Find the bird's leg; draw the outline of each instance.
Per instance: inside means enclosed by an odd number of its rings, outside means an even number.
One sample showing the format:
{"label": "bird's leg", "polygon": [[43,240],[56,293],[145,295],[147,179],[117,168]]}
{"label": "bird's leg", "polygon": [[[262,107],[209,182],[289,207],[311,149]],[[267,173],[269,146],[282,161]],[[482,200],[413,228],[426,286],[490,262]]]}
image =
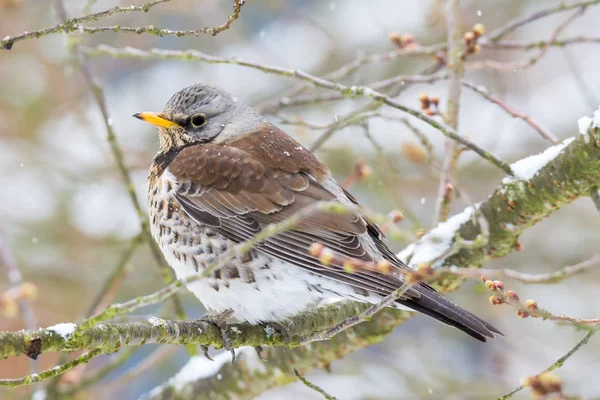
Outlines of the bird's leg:
{"label": "bird's leg", "polygon": [[[232,356],[232,364],[235,363],[236,356],[234,348],[232,346],[231,341],[227,332],[227,319],[233,315],[233,310],[228,309],[215,316],[205,316],[200,319],[202,321],[213,325],[217,327],[220,331],[224,344],[224,349],[230,351]],[[212,361],[212,358],[208,354],[208,348],[205,346],[201,346],[201,349],[205,357]]]}

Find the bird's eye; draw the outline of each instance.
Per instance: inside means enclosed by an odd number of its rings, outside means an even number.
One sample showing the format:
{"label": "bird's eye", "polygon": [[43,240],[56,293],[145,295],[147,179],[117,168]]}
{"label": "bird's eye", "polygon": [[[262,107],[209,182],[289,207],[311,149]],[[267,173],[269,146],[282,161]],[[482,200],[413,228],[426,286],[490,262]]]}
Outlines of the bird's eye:
{"label": "bird's eye", "polygon": [[203,126],[206,122],[206,118],[204,114],[197,114],[193,116],[192,116],[190,120],[190,122],[192,126],[197,128]]}

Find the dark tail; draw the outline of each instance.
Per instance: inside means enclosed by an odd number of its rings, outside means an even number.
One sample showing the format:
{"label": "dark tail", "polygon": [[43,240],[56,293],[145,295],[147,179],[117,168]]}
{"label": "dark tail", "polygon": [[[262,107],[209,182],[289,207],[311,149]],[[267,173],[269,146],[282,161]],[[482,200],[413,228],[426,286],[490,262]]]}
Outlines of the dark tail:
{"label": "dark tail", "polygon": [[431,288],[422,284],[414,286],[421,296],[399,300],[398,302],[414,310],[429,316],[441,322],[454,327],[483,342],[498,335],[504,336],[499,330],[490,324],[442,297]]}

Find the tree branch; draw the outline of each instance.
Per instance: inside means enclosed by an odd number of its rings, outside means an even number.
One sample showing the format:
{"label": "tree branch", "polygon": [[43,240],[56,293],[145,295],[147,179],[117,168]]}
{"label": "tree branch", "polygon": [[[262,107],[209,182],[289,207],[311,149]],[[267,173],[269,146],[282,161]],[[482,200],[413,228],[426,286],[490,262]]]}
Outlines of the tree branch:
{"label": "tree branch", "polygon": [[138,34],[149,33],[158,36],[175,36],[179,37],[186,36],[198,36],[202,34],[208,34],[214,36],[223,31],[228,29],[234,20],[238,18],[242,7],[245,3],[245,0],[235,0],[233,13],[229,16],[224,24],[213,27],[206,27],[194,30],[184,30],[186,31],[163,29],[157,28],[153,26],[133,27],[129,27],[117,25],[113,26],[89,27],[81,25],[81,23],[95,21],[117,14],[123,14],[133,12],[147,12],[156,5],[172,1],[170,0],[155,0],[142,5],[126,7],[114,7],[106,10],[81,17],[66,19],[61,23],[48,28],[26,32],[22,34],[14,36],[7,36],[0,41],[0,50],[11,50],[15,42],[21,41],[45,36],[58,33],[69,33],[78,32],[92,34],[103,32],[125,32]]}

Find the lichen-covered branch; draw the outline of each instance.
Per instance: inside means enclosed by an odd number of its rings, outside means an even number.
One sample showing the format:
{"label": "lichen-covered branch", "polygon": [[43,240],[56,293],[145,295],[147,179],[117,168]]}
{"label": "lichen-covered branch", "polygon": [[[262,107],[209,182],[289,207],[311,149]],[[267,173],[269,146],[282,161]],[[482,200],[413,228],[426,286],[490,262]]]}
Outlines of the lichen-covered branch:
{"label": "lichen-covered branch", "polygon": [[[582,197],[589,197],[590,189],[600,184],[600,128],[592,126],[585,135],[579,135],[547,150],[543,154],[532,156],[511,165],[517,176],[513,178],[505,178],[502,183],[487,200],[477,205],[478,210],[484,215],[489,224],[489,242],[481,247],[464,247],[459,244],[464,240],[474,240],[480,233],[479,225],[473,217],[473,208],[469,208],[433,229],[417,242],[408,246],[400,255],[408,264],[414,267],[427,264],[437,267],[442,266],[458,266],[462,267],[479,266],[487,259],[502,257],[519,247],[518,238],[525,230],[543,219],[562,206]],[[458,286],[458,280],[453,278],[436,281],[436,286],[444,291],[451,290]]]}
{"label": "lichen-covered branch", "polygon": [[66,19],[61,23],[54,26],[38,30],[30,31],[14,36],[7,36],[0,41],[0,50],[11,50],[14,44],[20,41],[37,38],[58,33],[69,33],[78,32],[92,34],[103,32],[125,32],[138,34],[149,33],[158,36],[198,36],[202,34],[209,34],[214,36],[223,31],[229,29],[230,25],[239,17],[240,11],[246,0],[235,0],[233,12],[224,24],[217,26],[184,31],[178,30],[161,29],[153,26],[131,27],[117,25],[96,27],[83,26],[82,23],[99,20],[117,14],[123,14],[133,12],[147,12],[153,7],[159,4],[168,2],[172,0],[155,0],[142,5],[126,7],[115,7],[81,17]]}
{"label": "lichen-covered branch", "polygon": [[264,348],[260,354],[263,362],[252,348],[240,349],[238,360],[234,366],[228,363],[229,354],[222,353],[227,357],[217,357],[213,363],[197,356],[172,379],[150,392],[145,398],[150,399],[170,399],[227,398],[240,400],[253,398],[269,389],[297,381],[294,368],[304,375],[312,369],[326,367],[334,361],[363,348],[379,342],[410,316],[408,312],[390,309],[385,309],[374,316],[371,321],[353,326],[327,341],[314,342],[309,345],[290,349],[280,347]]}
{"label": "lichen-covered branch", "polygon": [[[213,324],[202,320],[190,321],[174,321],[151,317],[147,321],[139,322],[109,323],[91,325],[84,323],[79,325],[71,324],[62,324],[35,330],[12,332],[0,332],[0,358],[25,354],[32,358],[49,351],[71,351],[85,349],[100,349],[104,352],[110,352],[125,346],[134,346],[155,343],[184,344],[195,344],[223,348],[222,332]],[[300,346],[307,336],[319,331],[326,330],[339,323],[366,310],[368,305],[349,301],[333,304],[300,314],[285,322],[286,332],[279,332],[276,326],[266,325],[235,324],[228,326],[228,333],[234,347],[251,346],[282,346],[290,348]]]}

